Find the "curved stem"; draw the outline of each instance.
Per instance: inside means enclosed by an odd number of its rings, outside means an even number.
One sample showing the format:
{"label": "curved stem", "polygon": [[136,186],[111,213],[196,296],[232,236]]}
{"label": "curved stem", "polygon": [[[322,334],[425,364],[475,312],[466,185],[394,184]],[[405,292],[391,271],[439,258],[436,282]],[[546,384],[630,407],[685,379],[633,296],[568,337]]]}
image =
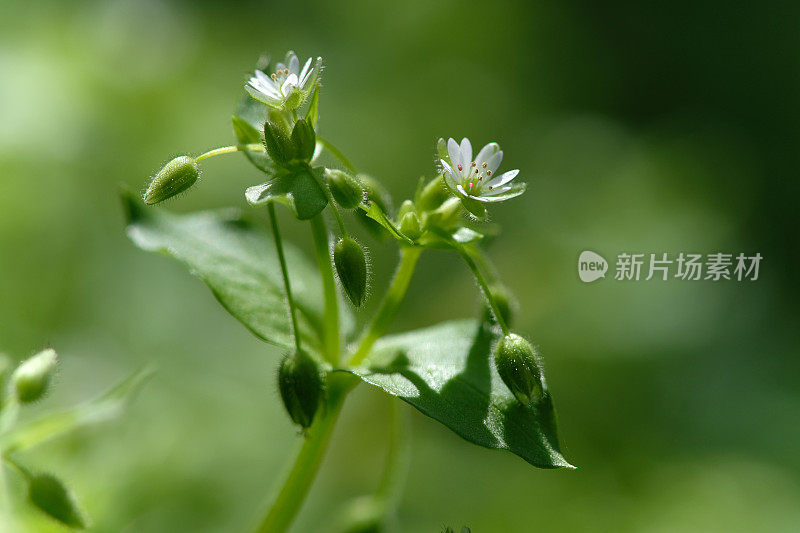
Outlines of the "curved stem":
{"label": "curved stem", "polygon": [[311,225],[318,265],[322,279],[324,302],[324,350],[327,360],[333,365],[337,365],[339,357],[339,313],[336,287],[330,254],[328,232],[324,219],[320,213],[311,219]]}
{"label": "curved stem", "polygon": [[362,338],[355,352],[348,363],[351,367],[359,364],[365,359],[376,340],[382,336],[394,317],[406,293],[418,259],[423,248],[409,247],[402,247],[401,252],[401,259],[396,273],[380,307],[369,328]]}
{"label": "curved stem", "polygon": [[282,533],[288,529],[301,507],[308,493],[319,468],[346,396],[352,388],[355,380],[352,376],[342,374],[331,378],[326,404],[306,433],[305,439],[284,483],[272,500],[267,514],[256,529],[257,533]]}
{"label": "curved stem", "polygon": [[504,336],[509,334],[509,329],[489,288],[485,278],[472,257],[461,245],[455,245],[455,247],[466,263],[472,272],[483,292],[485,297],[488,302],[497,322],[501,329]]}
{"label": "curved stem", "polygon": [[246,145],[227,146],[211,150],[202,154],[194,159],[198,162],[211,157],[239,151],[265,151],[265,147],[261,144],[248,144]]}
{"label": "curved stem", "polygon": [[268,205],[268,209],[273,235],[281,269],[284,287],[288,304],[291,324],[294,341],[297,351],[301,351],[300,336],[296,315],[296,310],[293,298],[282,242],[275,211],[274,204],[270,202]]}
{"label": "curved stem", "polygon": [[339,161],[344,165],[347,170],[354,174],[358,173],[355,168],[345,155],[337,148],[329,142],[321,137],[317,136],[316,139],[319,144]]}

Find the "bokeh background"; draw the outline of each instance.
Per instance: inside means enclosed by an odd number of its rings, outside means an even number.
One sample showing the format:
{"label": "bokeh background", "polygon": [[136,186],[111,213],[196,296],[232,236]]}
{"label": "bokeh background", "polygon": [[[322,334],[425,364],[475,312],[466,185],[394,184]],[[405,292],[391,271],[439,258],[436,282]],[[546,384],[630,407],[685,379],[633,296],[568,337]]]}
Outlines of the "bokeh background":
{"label": "bokeh background", "polygon": [[[411,194],[420,174],[431,175],[435,138],[470,136],[475,145],[498,139],[506,154],[504,168],[519,168],[530,187],[525,196],[492,209],[493,221],[504,229],[489,251],[521,302],[517,328],[534,339],[544,353],[566,454],[578,471],[538,471],[511,454],[477,448],[408,407],[414,432],[410,471],[394,531],[435,532],[448,525],[484,532],[573,531],[800,531],[800,391],[796,264],[797,211],[800,132],[800,5],[786,2],[488,2],[462,1],[221,3],[161,0],[61,1],[5,0],[0,7],[0,349],[19,359],[50,343],[63,359],[56,392],[35,410],[55,409],[86,399],[150,361],[160,370],[123,419],[59,439],[21,457],[26,463],[60,474],[79,493],[99,532],[242,531],[249,526],[299,440],[278,402],[274,373],[280,353],[256,339],[220,308],[203,285],[172,261],[135,250],[125,237],[117,190],[121,182],[139,190],[169,157],[231,143],[230,116],[248,72],[262,51],[325,56],[321,130],[367,172],[382,179],[398,201]],[[295,531],[328,531],[351,499],[374,489],[385,450],[387,398],[363,386],[350,401]],[[576,258],[586,248],[612,259],[620,252],[760,252],[764,258],[757,282],[579,282]],[[395,331],[478,311],[476,288],[456,258],[434,252],[423,257]],[[178,211],[244,204],[243,189],[260,178],[241,156],[209,159],[200,186],[166,208]],[[364,238],[373,252],[376,288],[385,285],[395,262],[393,247]],[[31,531],[60,531],[59,527],[32,514],[24,518]],[[307,248],[308,230],[298,225],[287,231]]]}

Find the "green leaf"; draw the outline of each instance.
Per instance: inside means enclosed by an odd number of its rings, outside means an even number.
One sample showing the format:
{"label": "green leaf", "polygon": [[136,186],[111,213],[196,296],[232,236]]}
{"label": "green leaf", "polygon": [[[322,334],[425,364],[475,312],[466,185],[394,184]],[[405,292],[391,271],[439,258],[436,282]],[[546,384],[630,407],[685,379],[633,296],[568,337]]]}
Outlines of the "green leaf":
{"label": "green leaf", "polygon": [[[246,93],[241,100],[232,119],[234,131],[239,144],[253,144],[262,142],[262,135],[267,114],[267,106],[255,100]],[[247,158],[255,167],[264,172],[270,173],[274,172],[274,166],[266,152],[245,150],[243,152]]]}
{"label": "green leaf", "polygon": [[465,439],[483,447],[509,450],[535,466],[543,468],[572,467],[559,452],[555,412],[550,395],[546,389],[543,398],[527,407],[519,403],[501,380],[492,362],[491,349],[498,336],[487,325],[471,320],[444,323],[431,327],[385,338],[377,343],[368,361],[369,367],[350,370],[364,381],[406,401],[424,414],[439,421]]}
{"label": "green leaf", "polygon": [[[297,218],[301,220],[311,219],[323,210],[327,204],[327,198],[318,181],[323,179],[322,174],[322,169],[311,169],[306,166],[293,171],[282,171],[274,175],[272,179],[266,183],[248,188],[245,195],[249,203],[253,205],[264,205],[270,202],[279,202],[289,207]],[[317,178],[313,177],[312,172],[317,173]]]}
{"label": "green leaf", "polygon": [[84,529],[89,525],[85,514],[81,509],[73,493],[57,478],[48,474],[40,474],[32,476],[29,480],[28,496],[31,503],[40,510],[56,520],[71,528]]}
{"label": "green leaf", "polygon": [[[195,275],[205,282],[225,309],[258,337],[273,344],[286,348],[293,346],[280,269],[273,242],[261,228],[245,220],[235,211],[202,212],[184,215],[171,214],[159,209],[147,209],[130,194],[124,194],[123,199],[127,212],[127,234],[137,246],[145,250],[161,252],[180,261]],[[306,347],[317,350],[320,345],[320,335],[322,320],[321,286],[317,270],[307,262],[300,251],[284,243],[294,296],[297,305],[300,333]],[[352,317],[343,310],[340,316],[345,331],[352,326]]]}
{"label": "green leaf", "polygon": [[7,454],[27,449],[80,427],[105,421],[119,416],[138,391],[150,378],[154,373],[152,369],[146,368],[122,381],[107,392],[94,400],[67,410],[49,414],[43,417],[15,427],[12,431],[0,438],[0,448]]}
{"label": "green leaf", "polygon": [[369,206],[365,211],[365,215],[376,222],[385,229],[396,239],[408,245],[413,245],[414,241],[402,234],[388,218],[377,202],[372,201]]}
{"label": "green leaf", "polygon": [[457,242],[462,244],[466,244],[479,241],[484,237],[481,233],[466,227],[461,227],[456,231],[452,234],[452,238]]}

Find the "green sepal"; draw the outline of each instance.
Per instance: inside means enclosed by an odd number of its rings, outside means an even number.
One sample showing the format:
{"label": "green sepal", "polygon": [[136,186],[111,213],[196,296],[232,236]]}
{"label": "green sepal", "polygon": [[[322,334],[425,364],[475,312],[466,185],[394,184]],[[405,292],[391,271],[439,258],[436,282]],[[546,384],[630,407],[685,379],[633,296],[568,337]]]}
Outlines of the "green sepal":
{"label": "green sepal", "polygon": [[[280,169],[270,181],[260,185],[249,187],[245,193],[246,198],[249,203],[256,206],[265,205],[270,202],[278,202],[287,206],[299,220],[307,220],[313,218],[326,207],[328,200],[319,183],[323,178],[321,168],[310,169],[306,164],[291,170]],[[316,178],[312,173],[316,173]]]}
{"label": "green sepal", "polygon": [[295,124],[291,134],[291,138],[294,145],[295,153],[297,158],[305,162],[310,161],[314,153],[316,145],[316,137],[315,132],[311,124],[304,119],[299,119]]}
{"label": "green sepal", "polygon": [[479,221],[483,221],[486,219],[487,211],[485,205],[481,202],[477,200],[470,198],[461,196],[460,198],[464,207],[470,214],[474,218]]}
{"label": "green sepal", "polygon": [[371,221],[387,231],[389,235],[407,245],[412,245],[415,243],[403,234],[388,218],[377,202],[371,202],[368,208],[364,209],[363,204],[362,207],[363,211],[358,211],[361,213]]}
{"label": "green sepal", "polygon": [[316,130],[318,122],[319,114],[319,85],[317,84],[312,95],[306,115],[306,119],[311,126]]}

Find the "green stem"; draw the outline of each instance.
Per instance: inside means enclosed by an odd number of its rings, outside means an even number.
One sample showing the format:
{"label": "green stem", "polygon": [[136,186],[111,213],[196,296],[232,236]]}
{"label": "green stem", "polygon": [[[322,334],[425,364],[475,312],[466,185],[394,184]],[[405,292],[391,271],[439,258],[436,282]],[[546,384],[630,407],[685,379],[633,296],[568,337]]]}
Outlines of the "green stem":
{"label": "green stem", "polygon": [[345,225],[337,204],[335,203],[329,188],[326,183],[322,181],[316,173],[312,171],[311,174],[326,197],[333,212],[342,236],[347,236]]}
{"label": "green stem", "polygon": [[321,137],[317,136],[316,139],[319,144],[332,155],[344,165],[347,170],[354,174],[358,173],[355,168],[345,155],[337,148],[329,142]]}
{"label": "green stem", "polygon": [[289,309],[290,318],[296,351],[301,351],[300,336],[296,315],[296,309],[292,294],[291,286],[287,269],[283,246],[276,215],[273,203],[268,203],[268,210],[276,249],[280,264],[285,292]]}
{"label": "green stem", "polygon": [[401,252],[401,259],[393,280],[376,315],[367,331],[363,336],[355,352],[349,362],[350,367],[359,365],[367,356],[375,341],[383,335],[394,317],[406,293],[418,259],[423,248],[411,247],[402,247]]}
{"label": "green stem", "polygon": [[502,331],[504,336],[509,334],[509,329],[501,312],[490,291],[485,278],[472,257],[464,248],[456,243],[454,246],[465,261],[472,272],[487,300],[498,324]]}
{"label": "green stem", "polygon": [[257,528],[257,533],[281,533],[286,531],[299,511],[308,493],[319,468],[346,396],[357,381],[353,376],[341,374],[332,378],[329,386],[326,404],[306,433],[305,439],[283,485],[272,500],[268,513]]}
{"label": "green stem", "polygon": [[375,497],[386,507],[385,512],[388,513],[396,503],[401,494],[409,464],[410,452],[409,426],[407,412],[399,399],[390,398],[390,439],[385,466]]}
{"label": "green stem", "polygon": [[340,347],[339,342],[339,315],[337,294],[330,254],[328,232],[322,214],[317,214],[311,221],[311,225],[318,265],[322,280],[324,300],[324,343],[326,358],[333,366],[338,364]]}
{"label": "green stem", "polygon": [[239,151],[265,151],[265,147],[261,144],[248,144],[246,145],[227,146],[211,150],[202,154],[194,159],[198,162],[211,157]]}

